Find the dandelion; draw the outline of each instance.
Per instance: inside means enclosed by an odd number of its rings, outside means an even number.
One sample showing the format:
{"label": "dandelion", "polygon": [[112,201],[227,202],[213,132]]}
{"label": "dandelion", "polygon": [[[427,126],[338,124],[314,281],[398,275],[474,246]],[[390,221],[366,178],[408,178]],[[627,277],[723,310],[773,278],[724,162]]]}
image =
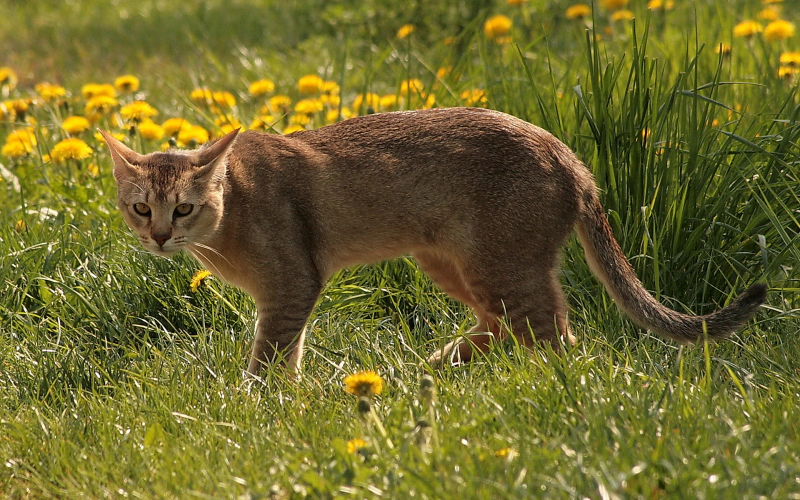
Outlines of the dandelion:
{"label": "dandelion", "polygon": [[379,109],[380,103],[380,95],[373,93],[368,93],[366,94],[360,94],[356,96],[353,102],[353,108],[359,111],[362,107],[362,105],[369,109],[376,110],[374,109]]}
{"label": "dandelion", "polygon": [[322,94],[319,99],[322,104],[329,107],[339,107],[341,99],[338,95],[332,94]]}
{"label": "dandelion", "polygon": [[494,455],[499,458],[504,458],[508,460],[511,460],[517,456],[518,452],[512,448],[508,447],[506,448],[502,448],[495,451]]}
{"label": "dandelion", "polygon": [[113,98],[117,96],[115,88],[109,84],[103,84],[89,83],[81,87],[81,92],[85,100],[90,100],[97,97],[102,96]]}
{"label": "dandelion", "polygon": [[196,272],[192,278],[190,284],[190,288],[192,292],[197,292],[198,288],[201,286],[205,279],[213,274],[209,271],[204,269]]}
{"label": "dandelion", "polygon": [[7,92],[14,89],[18,82],[18,78],[15,72],[11,68],[7,67],[0,67],[0,88]]}
{"label": "dandelion", "polygon": [[777,10],[773,7],[767,7],[758,12],[757,18],[766,21],[773,21],[779,19],[779,14]]}
{"label": "dandelion", "polygon": [[738,37],[749,38],[763,31],[763,27],[758,23],[754,21],[750,20],[746,20],[736,25],[733,30],[733,36]]}
{"label": "dandelion", "polygon": [[261,79],[250,84],[248,91],[253,97],[257,97],[274,92],[275,88],[275,83],[268,79]]}
{"label": "dandelion", "polygon": [[109,113],[112,109],[118,105],[117,99],[113,97],[104,95],[99,95],[94,97],[93,97],[86,103],[84,111],[86,116],[95,121],[105,114]]}
{"label": "dandelion", "polygon": [[321,88],[321,93],[329,95],[339,95],[340,91],[340,88],[337,82],[328,80],[329,81],[324,81]]}
{"label": "dandelion", "polygon": [[601,0],[602,7],[608,10],[614,11],[623,9],[628,6],[629,0]]}
{"label": "dandelion", "polygon": [[163,127],[148,119],[146,119],[139,124],[138,129],[139,133],[141,137],[147,140],[159,140],[163,138],[165,132]]}
{"label": "dandelion", "polygon": [[[124,141],[127,137],[123,134],[118,132],[111,132],[110,135],[116,139],[120,141]],[[101,143],[105,143],[106,142],[104,137],[98,132],[94,134],[94,138],[99,142]]]}
{"label": "dandelion", "polygon": [[34,85],[35,92],[46,102],[52,102],[66,96],[66,90],[63,86],[55,85],[45,82]]}
{"label": "dandelion", "polygon": [[565,14],[567,18],[572,20],[581,19],[585,18],[591,15],[591,7],[586,4],[576,4],[567,8]]}
{"label": "dandelion", "polygon": [[610,18],[613,21],[629,21],[635,18],[634,13],[629,10],[624,9],[613,12]]}
{"label": "dandelion", "polygon": [[263,115],[252,119],[249,129],[254,130],[270,130],[274,124],[278,121],[278,118],[270,115]]}
{"label": "dandelion", "polygon": [[778,69],[778,76],[781,78],[789,78],[795,75],[800,72],[800,68],[796,66],[780,66]]}
{"label": "dandelion", "polygon": [[398,39],[403,39],[407,38],[410,34],[414,32],[415,28],[412,24],[405,24],[398,30],[396,35]]}
{"label": "dandelion", "polygon": [[367,447],[368,443],[362,439],[356,438],[347,442],[347,449],[348,453],[353,454],[357,453],[358,451]]}
{"label": "dandelion", "polygon": [[120,108],[120,114],[125,121],[141,122],[142,120],[150,118],[157,115],[158,111],[145,101],[135,101]]}
{"label": "dandelion", "polygon": [[402,82],[401,81],[400,90],[401,95],[405,95],[410,92],[413,94],[420,94],[423,90],[423,83],[418,79],[410,79]]}
{"label": "dandelion", "polygon": [[170,118],[163,123],[162,126],[164,133],[170,136],[174,136],[182,129],[186,127],[190,127],[191,125],[188,121],[182,118]]}
{"label": "dandelion", "polygon": [[650,0],[647,5],[648,10],[670,10],[674,8],[674,0]]}
{"label": "dandelion", "polygon": [[715,52],[722,55],[727,56],[731,54],[732,49],[730,45],[725,43],[719,43],[715,49]]}
{"label": "dandelion", "polygon": [[305,127],[298,124],[294,124],[296,125],[291,125],[287,127],[283,130],[283,135],[288,135],[297,132],[306,130]]}
{"label": "dandelion", "polygon": [[10,114],[15,117],[15,119],[20,121],[24,120],[25,115],[29,108],[30,104],[29,100],[21,99],[13,99],[4,101],[0,107],[0,109],[5,109]]}
{"label": "dandelion", "polygon": [[33,128],[28,127],[19,129],[12,132],[8,135],[6,139],[6,143],[18,142],[28,146],[31,148],[38,144],[35,133]]}
{"label": "dandelion", "polygon": [[15,231],[20,232],[25,231],[27,227],[25,221],[21,219],[20,219],[18,220],[17,220],[14,227]]}
{"label": "dandelion", "polygon": [[511,6],[520,6],[528,0],[507,0],[507,4]]}
{"label": "dandelion", "polygon": [[200,126],[194,125],[189,125],[191,126],[181,128],[177,136],[177,142],[183,146],[189,146],[203,144],[209,141],[209,135],[207,130]]}
{"label": "dandelion", "polygon": [[309,95],[319,93],[324,85],[324,81],[320,77],[316,75],[307,75],[300,78],[298,82],[298,89],[301,94],[305,94]]}
{"label": "dandelion", "polygon": [[83,141],[77,138],[69,138],[61,141],[54,146],[50,155],[53,161],[57,163],[61,163],[69,159],[78,160],[82,160],[87,158],[92,154],[93,150]]}
{"label": "dandelion", "polygon": [[212,95],[213,102],[218,105],[224,107],[228,107],[230,108],[236,105],[236,99],[234,95],[229,92],[225,91],[219,91],[217,92],[213,92]]}
{"label": "dandelion", "polygon": [[492,40],[504,39],[510,32],[513,24],[509,17],[502,15],[495,15],[486,20],[484,24],[484,33],[486,37]]}
{"label": "dandelion", "polygon": [[380,98],[379,105],[380,109],[385,111],[393,109],[397,104],[398,99],[396,95],[391,94],[385,95]]}
{"label": "dandelion", "polygon": [[485,90],[479,89],[470,89],[464,91],[460,94],[460,98],[465,101],[465,106],[473,106],[486,103],[488,100],[486,95]]}
{"label": "dandelion", "polygon": [[304,127],[311,122],[311,116],[304,114],[295,114],[290,118],[289,123],[293,125],[299,125]]}
{"label": "dandelion", "polygon": [[800,66],[800,52],[794,51],[792,52],[785,52],[780,55],[780,63],[783,65]]}
{"label": "dandelion", "polygon": [[794,36],[795,30],[794,24],[784,20],[776,20],[771,22],[764,28],[763,35],[765,40],[769,42],[785,40]]}
{"label": "dandelion", "polygon": [[322,111],[324,107],[323,103],[318,99],[303,99],[296,104],[294,109],[296,113],[305,114],[307,115]]}
{"label": "dandelion", "polygon": [[198,103],[206,104],[210,104],[213,100],[213,94],[211,90],[207,88],[203,87],[194,89],[190,94],[190,99]]}
{"label": "dandelion", "polygon": [[87,166],[87,171],[90,175],[94,177],[98,177],[99,175],[99,168],[97,164],[92,163]]}
{"label": "dandelion", "polygon": [[24,156],[33,151],[32,145],[23,142],[17,141],[13,141],[9,142],[7,141],[0,150],[0,154],[6,157],[14,159]]}
{"label": "dandelion", "polygon": [[82,116],[70,116],[63,121],[61,125],[62,129],[71,135],[77,135],[83,132],[88,129],[91,125],[88,119]]}
{"label": "dandelion", "polygon": [[119,92],[124,93],[131,93],[135,92],[139,89],[140,83],[139,79],[132,75],[124,75],[115,79],[114,86]]}
{"label": "dandelion", "polygon": [[[288,96],[279,94],[274,96],[270,98],[267,109],[271,112],[286,112],[292,103],[292,99]],[[262,114],[264,111],[262,108]]]}
{"label": "dandelion", "polygon": [[383,388],[383,380],[375,371],[363,371],[358,373],[349,375],[344,379],[345,388],[346,392],[353,394],[359,397],[369,397],[380,394]]}

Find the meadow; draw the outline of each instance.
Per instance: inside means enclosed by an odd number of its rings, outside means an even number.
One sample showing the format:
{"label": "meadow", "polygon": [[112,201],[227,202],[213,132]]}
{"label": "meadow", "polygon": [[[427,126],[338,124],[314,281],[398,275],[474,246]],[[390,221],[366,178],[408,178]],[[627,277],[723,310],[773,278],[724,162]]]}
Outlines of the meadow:
{"label": "meadow", "polygon": [[[0,266],[0,497],[9,498],[800,498],[800,239],[800,95],[800,36],[793,1],[602,0],[592,6],[557,0],[254,1],[88,0],[23,2],[0,0]],[[755,281],[769,284],[769,302],[748,326],[724,342],[679,346],[643,331],[622,314],[589,270],[575,237],[564,248],[562,273],[577,345],[558,355],[544,348],[530,352],[509,341],[468,365],[431,371],[424,361],[428,354],[472,326],[468,309],[441,293],[409,258],[344,270],[329,282],[308,325],[309,336],[301,381],[289,381],[280,370],[267,370],[260,381],[243,377],[256,317],[252,299],[210,275],[186,254],[167,260],[144,252],[119,216],[110,159],[96,128],[109,130],[137,151],[196,146],[238,127],[280,134],[319,127],[365,113],[446,106],[477,106],[501,110],[541,126],[569,145],[592,170],[616,237],[645,285],[659,300],[680,311],[703,314],[721,307]]]}

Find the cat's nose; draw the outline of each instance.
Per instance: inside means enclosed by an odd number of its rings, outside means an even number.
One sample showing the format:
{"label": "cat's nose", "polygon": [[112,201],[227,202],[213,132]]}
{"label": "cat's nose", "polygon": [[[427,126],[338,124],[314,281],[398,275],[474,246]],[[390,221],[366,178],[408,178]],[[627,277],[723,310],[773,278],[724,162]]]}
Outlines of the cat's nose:
{"label": "cat's nose", "polygon": [[164,243],[172,236],[169,234],[154,234],[150,237],[160,246],[158,247],[163,247]]}

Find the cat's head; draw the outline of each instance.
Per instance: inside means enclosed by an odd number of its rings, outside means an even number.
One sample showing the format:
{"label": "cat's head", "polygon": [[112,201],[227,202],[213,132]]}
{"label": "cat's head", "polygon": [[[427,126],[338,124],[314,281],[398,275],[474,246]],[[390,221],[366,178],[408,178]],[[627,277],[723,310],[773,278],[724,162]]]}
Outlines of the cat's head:
{"label": "cat's head", "polygon": [[169,256],[183,249],[191,250],[194,245],[203,245],[217,229],[223,216],[223,201],[227,162],[226,156],[238,133],[237,129],[213,143],[196,150],[158,152],[142,155],[132,150],[106,132],[100,131],[108,146],[114,165],[114,176],[117,182],[119,207],[127,224],[138,236],[142,246],[156,255]]}

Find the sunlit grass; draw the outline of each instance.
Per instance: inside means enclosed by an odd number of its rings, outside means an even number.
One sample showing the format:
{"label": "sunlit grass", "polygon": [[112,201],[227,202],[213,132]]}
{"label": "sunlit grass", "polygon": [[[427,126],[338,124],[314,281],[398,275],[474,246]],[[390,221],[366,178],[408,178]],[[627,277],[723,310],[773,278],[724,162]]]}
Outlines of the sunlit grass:
{"label": "sunlit grass", "polygon": [[[795,13],[776,3],[600,2],[593,12],[566,2],[428,2],[415,13],[401,5],[305,1],[264,7],[261,2],[125,2],[6,2],[0,32],[9,54],[0,71],[0,388],[0,493],[10,497],[334,497],[447,498],[604,497],[799,497],[800,466],[797,277],[799,216],[797,63],[786,25],[744,33],[741,22],[794,21]],[[429,374],[423,359],[472,324],[466,308],[441,294],[409,258],[341,271],[327,286],[311,319],[302,379],[296,383],[272,368],[258,382],[243,377],[256,315],[248,296],[208,275],[188,256],[160,260],[139,247],[117,213],[111,164],[95,128],[109,129],[138,151],[197,146],[237,126],[278,133],[310,129],[371,112],[455,105],[484,106],[509,112],[548,129],[575,150],[595,173],[614,232],[646,286],[675,309],[700,313],[718,308],[755,280],[770,284],[769,306],[728,342],[679,347],[633,327],[592,277],[576,240],[566,245],[563,274],[577,346],[560,357],[545,349],[531,353],[512,344],[501,345],[473,364]],[[363,372],[371,394],[348,395],[346,377]]]}

